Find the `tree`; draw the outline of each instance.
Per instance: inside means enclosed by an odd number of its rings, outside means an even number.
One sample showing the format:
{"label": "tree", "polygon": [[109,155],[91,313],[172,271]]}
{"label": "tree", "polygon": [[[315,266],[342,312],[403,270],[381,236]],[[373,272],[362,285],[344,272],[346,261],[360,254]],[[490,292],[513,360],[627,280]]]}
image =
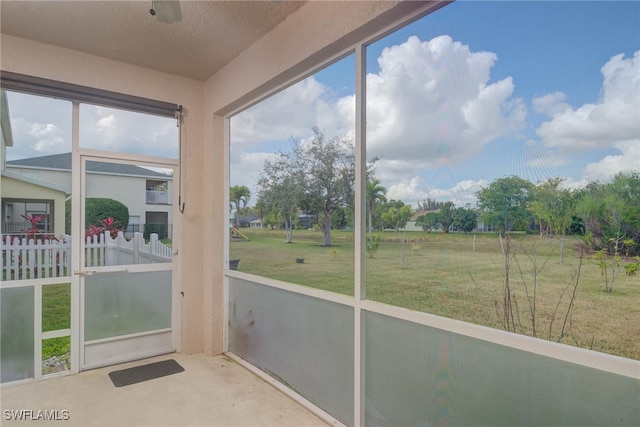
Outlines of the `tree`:
{"label": "tree", "polygon": [[585,243],[589,251],[601,246],[598,242],[601,234],[601,229],[600,220],[603,216],[604,207],[602,203],[604,196],[603,187],[598,183],[592,182],[576,193],[576,214],[581,220]]}
{"label": "tree", "polygon": [[355,175],[355,158],[351,140],[343,137],[326,138],[318,128],[314,127],[312,140],[304,143],[295,140],[289,152],[280,152],[277,159],[271,162],[266,162],[259,185],[266,190],[279,188],[276,200],[280,210],[285,210],[291,215],[294,207],[318,217],[320,226],[323,231],[323,246],[331,246],[332,216],[341,208],[347,207],[353,204]]}
{"label": "tree", "polygon": [[404,252],[405,244],[406,224],[409,220],[413,214],[413,209],[408,205],[403,205],[400,207],[389,207],[382,215],[384,221],[393,224],[395,230],[403,229],[401,244],[401,268],[404,268]]}
{"label": "tree", "polygon": [[589,249],[598,250],[605,248],[609,254],[613,254],[623,240],[632,240],[636,243],[626,246],[625,251],[632,256],[640,253],[640,171],[629,172],[616,174],[610,183],[605,184],[597,182],[592,182],[575,194],[576,201],[575,214],[580,219],[584,232],[584,237]]}
{"label": "tree", "polygon": [[243,185],[241,186],[237,185],[230,188],[230,203],[234,203],[236,210],[235,218],[236,226],[239,226],[239,220],[241,209],[245,207],[249,200],[251,195],[250,191],[248,187]]}
{"label": "tree", "polygon": [[528,210],[530,201],[532,197],[533,185],[532,183],[517,176],[510,176],[495,180],[489,186],[482,189],[476,193],[482,220],[491,224],[503,234],[512,231],[514,227],[522,224],[531,216]]}
{"label": "tree", "polygon": [[547,229],[558,235],[561,235],[561,240],[560,263],[564,263],[564,245],[566,232],[570,225],[575,211],[575,200],[571,191],[559,187],[565,179],[559,178],[550,178],[535,186],[533,193],[534,200],[530,204],[530,210],[539,218],[541,225],[541,237],[542,235],[543,223],[546,224]]}
{"label": "tree", "polygon": [[264,217],[267,210],[267,206],[266,205],[262,199],[258,199],[258,200],[255,205],[254,210],[259,216],[262,225],[264,222]]}
{"label": "tree", "polygon": [[452,225],[459,231],[466,233],[473,231],[477,225],[477,212],[473,209],[459,207],[461,208],[456,208],[453,212],[453,221]]}
{"label": "tree", "polygon": [[339,208],[348,206],[353,203],[355,175],[355,158],[351,140],[343,137],[335,137],[327,140],[318,128],[313,127],[314,136],[310,143],[302,145],[298,144],[294,146],[292,153],[296,165],[303,179],[305,196],[305,204],[309,210],[317,215],[324,235],[323,246],[331,246],[331,228],[332,216]]}
{"label": "tree", "polygon": [[338,209],[334,213],[332,217],[332,229],[344,229],[347,227],[352,225],[351,219],[352,215],[350,207],[342,207]]}
{"label": "tree", "polygon": [[383,219],[386,223],[391,224],[395,231],[397,231],[404,228],[409,220],[413,214],[413,209],[408,205],[404,205],[400,207],[391,206],[387,208],[387,210],[382,213]]}
{"label": "tree", "polygon": [[615,194],[618,199],[622,201],[622,206],[619,213],[620,228],[622,233],[626,236],[626,240],[633,240],[633,244],[629,246],[628,250],[629,254],[637,255],[640,254],[640,171],[634,171],[630,172],[624,172],[616,174],[609,186],[610,193]]}
{"label": "tree", "polygon": [[380,216],[382,223],[383,229],[395,229],[395,224],[393,221],[389,221],[390,218],[389,215],[384,215],[390,208],[399,209],[406,204],[398,200],[392,199],[385,202],[379,203],[378,209],[380,212]]}
{"label": "tree", "polygon": [[259,199],[260,203],[268,207],[269,214],[268,219],[271,224],[284,223],[286,232],[286,239],[287,243],[292,243],[292,233],[294,224],[294,220],[297,216],[303,196],[303,184],[300,177],[297,172],[289,167],[289,158],[284,154],[280,153],[276,159],[272,160],[266,160],[262,174],[258,182],[259,189]]}
{"label": "tree", "polygon": [[371,181],[367,181],[366,186],[366,196],[368,211],[369,238],[371,241],[372,237],[373,221],[373,212],[375,207],[378,202],[386,202],[387,200],[385,195],[386,193],[386,189],[380,185],[380,181],[378,179],[374,179]]}
{"label": "tree", "polygon": [[436,225],[439,223],[439,214],[436,212],[429,212],[425,214],[418,217],[416,221],[416,225],[421,226],[424,231],[429,232],[435,229]]}
{"label": "tree", "polygon": [[555,208],[554,203],[559,189],[558,187],[563,180],[560,178],[550,178],[537,184],[533,190],[533,199],[530,204],[530,211],[533,213],[539,224],[540,236],[541,237],[551,232],[551,219],[550,219],[552,212]]}
{"label": "tree", "polygon": [[454,221],[454,213],[455,205],[452,201],[448,201],[443,203],[440,207],[438,222],[442,225],[444,233],[448,233]]}
{"label": "tree", "polygon": [[440,208],[443,203],[436,200],[434,199],[428,198],[419,203],[418,201],[416,212],[420,212],[419,213],[423,212],[434,211],[440,209]]}

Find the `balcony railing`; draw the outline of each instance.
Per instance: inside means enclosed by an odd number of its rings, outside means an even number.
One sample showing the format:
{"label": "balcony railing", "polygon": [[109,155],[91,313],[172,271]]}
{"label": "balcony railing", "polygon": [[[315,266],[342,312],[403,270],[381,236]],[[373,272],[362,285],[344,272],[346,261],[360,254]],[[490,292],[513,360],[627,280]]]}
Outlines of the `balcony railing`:
{"label": "balcony railing", "polygon": [[169,195],[168,191],[146,190],[146,204],[169,204]]}

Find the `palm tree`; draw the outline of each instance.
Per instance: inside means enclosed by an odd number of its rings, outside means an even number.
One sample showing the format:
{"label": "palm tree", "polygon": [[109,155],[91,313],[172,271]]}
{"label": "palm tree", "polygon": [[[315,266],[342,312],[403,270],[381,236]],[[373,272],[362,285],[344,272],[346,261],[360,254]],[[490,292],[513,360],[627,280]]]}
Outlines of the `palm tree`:
{"label": "palm tree", "polygon": [[386,202],[387,200],[385,196],[387,190],[382,186],[380,184],[380,179],[375,179],[366,183],[366,197],[368,209],[369,229],[369,239],[372,240],[372,230],[373,226],[372,221],[372,213],[375,206],[377,202]]}
{"label": "palm tree", "polygon": [[239,218],[240,210],[246,206],[250,197],[251,193],[248,187],[243,185],[244,186],[232,186],[230,189],[230,202],[235,204],[236,210],[235,220],[236,222],[236,226],[239,226]]}

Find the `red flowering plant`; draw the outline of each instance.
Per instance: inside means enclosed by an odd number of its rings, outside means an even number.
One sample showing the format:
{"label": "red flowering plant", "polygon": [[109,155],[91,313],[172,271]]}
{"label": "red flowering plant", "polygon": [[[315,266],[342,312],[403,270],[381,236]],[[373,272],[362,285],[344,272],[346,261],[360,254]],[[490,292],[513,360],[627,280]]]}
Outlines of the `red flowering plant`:
{"label": "red flowering plant", "polygon": [[22,217],[29,222],[30,225],[28,230],[22,230],[23,236],[27,238],[27,240],[36,240],[40,235],[42,240],[57,240],[53,235],[44,233],[44,230],[40,229],[39,226],[40,222],[44,220],[49,214],[34,215],[32,216],[23,214]]}
{"label": "red flowering plant", "polygon": [[125,229],[117,227],[117,223],[113,217],[108,217],[100,221],[100,225],[91,225],[87,228],[86,233],[86,237],[92,237],[101,234],[108,231],[112,239],[116,238],[119,232]]}

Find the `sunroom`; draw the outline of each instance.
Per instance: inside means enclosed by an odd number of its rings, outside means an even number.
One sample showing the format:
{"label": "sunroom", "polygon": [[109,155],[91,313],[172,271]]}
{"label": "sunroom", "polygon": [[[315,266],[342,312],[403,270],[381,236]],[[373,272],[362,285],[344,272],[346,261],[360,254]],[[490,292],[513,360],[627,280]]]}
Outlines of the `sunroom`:
{"label": "sunroom", "polygon": [[[640,170],[636,155],[640,139],[638,4],[631,2],[554,3],[402,1],[36,2],[2,1],[1,88],[7,95],[13,145],[2,148],[9,160],[72,152],[72,186],[65,217],[69,234],[65,243],[34,239],[19,247],[2,246],[2,341],[0,345],[3,398],[33,383],[49,383],[133,362],[174,356],[190,370],[189,356],[209,359],[223,354],[227,363],[243,366],[333,425],[638,425],[640,421],[640,288],[635,270],[640,232],[633,226],[634,199],[613,192],[626,185],[632,195]],[[97,163],[143,167],[167,176],[171,226],[139,236],[139,247],[121,233],[133,223],[123,209],[147,201],[148,193],[118,187],[108,176],[88,181],[87,172]],[[577,207],[562,212],[573,223],[558,227],[554,215],[541,215],[542,198],[528,200],[522,209],[496,209],[495,194],[552,194],[555,207],[562,196],[597,181],[616,210],[590,235]],[[412,231],[405,229],[414,212],[427,212],[435,222]],[[582,17],[565,43],[550,43],[563,35],[572,14]],[[235,227],[229,218],[259,218],[261,227]],[[95,209],[95,195],[105,194],[107,208]],[[496,225],[495,232],[479,231],[480,223]],[[561,66],[549,66],[557,55],[567,55]],[[240,259],[237,271],[228,268],[231,260]],[[63,363],[50,370],[50,357]]]}

